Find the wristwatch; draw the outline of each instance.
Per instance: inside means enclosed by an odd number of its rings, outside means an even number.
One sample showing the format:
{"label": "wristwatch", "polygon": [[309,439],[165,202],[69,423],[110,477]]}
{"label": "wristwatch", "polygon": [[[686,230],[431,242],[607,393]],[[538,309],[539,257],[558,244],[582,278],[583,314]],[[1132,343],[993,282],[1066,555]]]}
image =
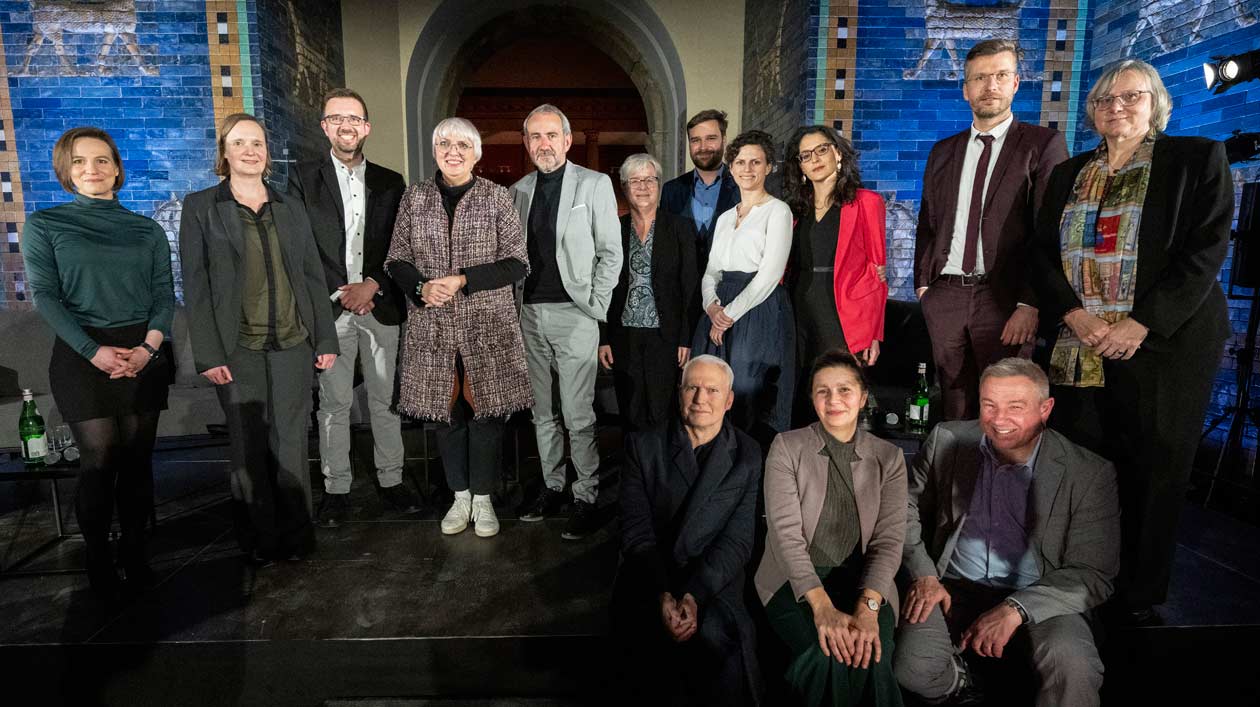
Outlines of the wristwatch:
{"label": "wristwatch", "polygon": [[150,360],[158,359],[159,355],[159,351],[150,345],[146,342],[141,342],[140,347],[144,349],[148,352],[150,356]]}
{"label": "wristwatch", "polygon": [[1016,610],[1021,620],[1021,624],[1029,624],[1030,619],[1027,613],[1020,603],[1008,597],[1002,601],[1007,605]]}
{"label": "wristwatch", "polygon": [[859,597],[865,604],[867,608],[873,612],[879,613],[880,607],[880,602],[869,596],[864,595]]}

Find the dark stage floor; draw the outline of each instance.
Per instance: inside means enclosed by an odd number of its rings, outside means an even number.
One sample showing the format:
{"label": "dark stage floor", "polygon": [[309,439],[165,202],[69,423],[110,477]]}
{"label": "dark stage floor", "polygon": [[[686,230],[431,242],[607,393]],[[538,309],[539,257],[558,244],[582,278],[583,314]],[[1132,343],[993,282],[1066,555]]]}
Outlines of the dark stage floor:
{"label": "dark stage floor", "polygon": [[[304,562],[283,562],[259,572],[252,598],[241,598],[241,565],[232,535],[223,466],[226,448],[214,440],[168,440],[155,469],[158,527],[151,546],[160,583],[127,609],[104,616],[88,595],[80,541],[69,537],[20,569],[37,575],[0,578],[0,665],[5,666],[6,694],[29,694],[30,699],[6,704],[118,704],[559,705],[601,702],[607,597],[616,568],[615,521],[582,543],[561,541],[562,518],[529,525],[514,519],[515,491],[501,505],[502,533],[493,539],[441,535],[437,525],[444,505],[409,516],[383,510],[371,479],[358,475],[352,496],[356,508],[350,522],[337,530],[320,530],[317,553]],[[1260,628],[1260,530],[1217,513],[1186,506],[1166,627],[1125,632],[1108,637],[1107,704],[1124,704],[1150,687],[1153,676],[1194,675],[1196,680],[1228,679],[1210,690],[1191,689],[1191,695],[1216,694],[1254,704],[1253,658]],[[56,533],[46,482],[0,483],[0,564],[7,568]],[[73,532],[73,481],[62,481],[62,505]],[[1181,682],[1148,691],[1151,697],[1169,697]],[[423,470],[417,462],[411,481],[425,487]]]}

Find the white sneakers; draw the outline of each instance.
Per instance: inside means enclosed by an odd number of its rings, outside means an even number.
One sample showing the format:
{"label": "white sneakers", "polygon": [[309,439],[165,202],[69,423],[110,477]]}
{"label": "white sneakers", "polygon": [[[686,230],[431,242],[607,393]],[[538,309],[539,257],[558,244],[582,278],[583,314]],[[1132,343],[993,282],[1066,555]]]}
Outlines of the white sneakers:
{"label": "white sneakers", "polygon": [[472,506],[471,516],[474,523],[475,534],[479,537],[491,537],[497,534],[501,528],[493,508],[489,495],[477,495],[472,497],[471,508]]}
{"label": "white sneakers", "polygon": [[499,533],[500,525],[493,508],[489,494],[473,496],[469,490],[456,492],[453,504],[441,522],[441,530],[443,534],[450,535],[458,534],[466,529],[471,521],[474,526],[474,532],[479,537],[491,537]]}

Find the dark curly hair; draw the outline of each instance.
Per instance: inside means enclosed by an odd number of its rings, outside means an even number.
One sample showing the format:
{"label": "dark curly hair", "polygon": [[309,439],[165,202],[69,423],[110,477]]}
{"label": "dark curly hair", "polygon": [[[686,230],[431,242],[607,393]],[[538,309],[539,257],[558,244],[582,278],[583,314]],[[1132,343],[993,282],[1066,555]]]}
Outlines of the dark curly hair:
{"label": "dark curly hair", "polygon": [[788,141],[783,170],[783,190],[785,199],[799,219],[814,207],[814,184],[805,178],[798,157],[801,142],[807,135],[820,134],[837,149],[840,155],[839,170],[836,186],[831,195],[830,205],[851,203],[855,200],[857,190],[863,186],[858,165],[857,154],[851,143],[831,127],[820,125],[799,128]]}
{"label": "dark curly hair", "polygon": [[728,145],[725,152],[725,160],[728,166],[733,162],[742,147],[752,145],[759,146],[764,152],[768,165],[773,166],[776,158],[776,153],[774,139],[770,134],[764,131],[754,129],[743,132],[733,139]]}

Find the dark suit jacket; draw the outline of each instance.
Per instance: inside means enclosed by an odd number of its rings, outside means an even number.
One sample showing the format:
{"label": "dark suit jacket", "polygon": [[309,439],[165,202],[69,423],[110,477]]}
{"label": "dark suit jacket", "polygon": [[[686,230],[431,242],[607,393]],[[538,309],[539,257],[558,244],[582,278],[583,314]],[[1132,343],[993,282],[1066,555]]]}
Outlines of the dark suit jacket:
{"label": "dark suit jacket", "polygon": [[691,222],[696,235],[698,273],[702,275],[707,264],[708,254],[712,244],[713,230],[718,216],[740,203],[740,192],[728,169],[722,172],[720,191],[712,220],[707,230],[702,230],[693,220],[691,214],[691,200],[695,178],[695,169],[665,183],[662,189],[660,209],[681,217]]}
{"label": "dark suit jacket", "polygon": [[[981,239],[984,268],[997,301],[1005,310],[1013,310],[1018,302],[1038,306],[1037,296],[1030,284],[1028,251],[1034,239],[1035,215],[1052,169],[1068,157],[1065,141],[1060,132],[1014,119],[989,180],[982,217]],[[954,231],[958,192],[966,149],[970,138],[970,125],[967,130],[940,141],[931,150],[924,173],[922,197],[916,235],[914,282],[916,288],[930,286],[939,276],[946,263]]]}
{"label": "dark suit jacket", "polygon": [[[242,304],[243,272],[239,266],[243,235],[237,205],[231,194],[228,180],[224,179],[219,185],[187,195],[184,200],[179,234],[184,294],[195,369],[199,373],[225,364],[236,347],[240,324]],[[306,212],[299,200],[270,191],[272,215],[281,246],[283,264],[289,279],[300,319],[308,331],[316,354],[339,354],[339,345],[327,299],[324,276]]]}
{"label": "dark suit jacket", "polygon": [[[1110,596],[1119,567],[1120,541],[1120,514],[1114,465],[1070,441],[1052,429],[1044,431],[1029,494],[1030,543],[1035,551],[1040,580],[1010,595],[1022,605],[1035,623],[1062,615],[1082,613],[1101,604]],[[909,508],[903,566],[911,578],[944,574],[954,551],[958,535],[966,520],[980,467],[981,430],[977,421],[940,422],[932,431],[910,466]]]}
{"label": "dark suit jacket", "polygon": [[[726,421],[703,468],[698,468],[690,441],[678,420],[627,437],[620,491],[622,561],[614,593],[614,608],[630,603],[657,602],[661,592],[669,591],[678,599],[690,592],[696,600],[701,618],[697,638],[730,651],[743,651],[745,666],[755,666],[755,632],[744,599],[745,569],[751,558],[761,471],[761,455],[758,443]],[[750,668],[749,680],[755,680],[756,671]],[[759,694],[756,686],[750,685],[753,694]]]}
{"label": "dark suit jacket", "polygon": [[[699,317],[698,300],[699,278],[697,274],[694,230],[690,221],[658,209],[656,215],[651,262],[651,283],[663,339],[676,342],[678,346],[690,346],[692,334]],[[612,293],[607,322],[600,322],[600,343],[616,346],[621,343],[618,338],[622,328],[621,321],[630,285],[630,239],[635,238],[630,213],[620,218],[621,225],[623,261],[618,282]]]}
{"label": "dark suit jacket", "polygon": [[[326,152],[320,159],[299,164],[291,173],[288,192],[304,203],[309,216],[322,263],[329,295],[347,283],[344,208],[332,155]],[[405,183],[401,174],[367,161],[365,173],[366,184],[363,277],[375,280],[381,287],[372,313],[381,324],[396,325],[402,321],[404,309],[401,293],[384,271],[383,264],[391,242],[395,220]],[[334,318],[344,310],[339,303],[332,302]]]}
{"label": "dark suit jacket", "polygon": [[[1141,347],[1153,352],[1171,352],[1223,341],[1232,334],[1225,298],[1217,281],[1227,253],[1234,206],[1234,192],[1229,162],[1222,143],[1201,137],[1174,137],[1159,135],[1154,146],[1150,178],[1138,233],[1137,280],[1131,317],[1151,330]],[[1053,171],[1038,220],[1036,280],[1048,321],[1057,321],[1066,311],[1082,305],[1061,269],[1059,223],[1079,172],[1096,155],[1093,149],[1066,161]]]}

